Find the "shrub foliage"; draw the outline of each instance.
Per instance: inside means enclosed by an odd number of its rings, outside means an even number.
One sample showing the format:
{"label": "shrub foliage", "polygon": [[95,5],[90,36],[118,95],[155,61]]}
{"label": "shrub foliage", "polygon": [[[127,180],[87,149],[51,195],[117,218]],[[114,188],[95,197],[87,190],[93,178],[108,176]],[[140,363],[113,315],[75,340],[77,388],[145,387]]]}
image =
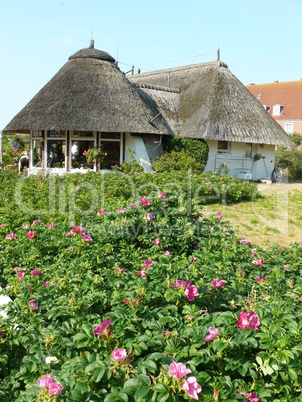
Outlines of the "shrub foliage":
{"label": "shrub foliage", "polygon": [[[301,354],[302,350],[301,289],[302,246],[296,243],[290,248],[276,246],[266,251],[244,239],[238,240],[220,213],[207,218],[202,216],[202,204],[212,200],[211,191],[223,202],[233,202],[251,198],[256,189],[253,184],[215,175],[149,174],[128,176],[120,174],[101,175],[93,174],[42,178],[36,177],[22,178],[4,171],[0,178],[1,194],[0,251],[2,295],[11,298],[0,321],[0,401],[6,401],[158,401],[185,401],[193,398],[208,401],[235,401],[239,400],[270,401],[301,401]],[[53,377],[58,390],[58,394],[48,395],[42,387],[45,374]],[[191,384],[199,384],[194,395]],[[177,367],[182,368],[181,375],[177,376]]]}
{"label": "shrub foliage", "polygon": [[207,163],[209,149],[207,143],[203,140],[184,138],[177,136],[172,137],[163,138],[163,147],[165,152],[163,156],[156,161],[153,165],[155,171],[160,172],[169,171],[178,170],[186,170],[190,169],[195,172],[202,172]]}

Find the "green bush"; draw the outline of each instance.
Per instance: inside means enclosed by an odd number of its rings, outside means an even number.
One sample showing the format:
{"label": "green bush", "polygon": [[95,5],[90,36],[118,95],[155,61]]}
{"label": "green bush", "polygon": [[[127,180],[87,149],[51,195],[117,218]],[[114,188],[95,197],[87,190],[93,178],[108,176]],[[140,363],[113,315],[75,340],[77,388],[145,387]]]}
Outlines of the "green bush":
{"label": "green bush", "polygon": [[301,145],[302,141],[302,135],[297,133],[294,133],[290,135],[291,138],[295,144],[297,146]]}
{"label": "green bush", "polygon": [[205,165],[201,162],[197,160],[189,154],[189,152],[184,149],[179,150],[181,151],[173,151],[164,153],[161,157],[153,162],[153,168],[155,172],[163,172],[182,171],[186,171],[190,170],[194,173],[202,173],[204,169]]}
{"label": "green bush", "polygon": [[275,158],[275,162],[276,164],[280,164],[283,169],[288,168],[289,174],[293,179],[300,180],[302,179],[302,152],[297,150],[296,148],[290,148],[290,149],[281,146],[277,149]]}
{"label": "green bush", "polygon": [[164,151],[169,153],[172,151],[181,152],[179,151],[183,150],[187,151],[189,155],[205,166],[206,166],[208,159],[208,153],[209,151],[208,144],[203,140],[187,138],[183,138],[177,135],[172,137],[164,137],[163,141],[163,145]]}
{"label": "green bush", "polygon": [[[239,198],[255,190],[254,184],[212,174],[189,175],[179,172],[152,175],[142,174],[128,176],[118,173],[103,175],[94,173],[41,178],[37,177],[22,178],[9,172],[0,172],[0,269],[1,295],[12,298],[6,309],[7,318],[0,317],[0,400],[4,402],[65,401],[183,402],[191,399],[183,386],[193,376],[202,389],[195,398],[204,401],[301,401],[302,389],[302,246],[296,243],[290,248],[274,246],[269,251],[253,245],[246,239],[238,240],[230,227],[220,214],[204,218],[198,202],[201,196],[205,198],[213,192]],[[63,387],[59,394],[50,396],[46,387],[37,382],[47,374]],[[178,378],[170,368],[181,363],[186,368]]]}

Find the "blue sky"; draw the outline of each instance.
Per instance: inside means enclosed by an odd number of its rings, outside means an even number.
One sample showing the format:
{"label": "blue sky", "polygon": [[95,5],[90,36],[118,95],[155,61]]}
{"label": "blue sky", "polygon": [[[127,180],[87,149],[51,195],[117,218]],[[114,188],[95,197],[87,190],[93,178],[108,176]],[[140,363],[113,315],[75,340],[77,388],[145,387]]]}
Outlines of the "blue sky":
{"label": "blue sky", "polygon": [[218,44],[220,48],[221,60],[227,64],[230,70],[243,84],[298,80],[302,77],[302,31],[301,27],[302,9],[302,0],[296,0],[197,0],[175,1],[169,0],[82,0],[0,0],[1,29],[0,40],[1,59],[0,68],[0,130],[4,128],[9,122],[56,73],[67,61],[69,56],[80,49],[88,47],[92,28],[96,48],[106,51],[119,61],[119,68],[125,72],[131,69],[132,64],[143,72],[152,70],[215,60]]}

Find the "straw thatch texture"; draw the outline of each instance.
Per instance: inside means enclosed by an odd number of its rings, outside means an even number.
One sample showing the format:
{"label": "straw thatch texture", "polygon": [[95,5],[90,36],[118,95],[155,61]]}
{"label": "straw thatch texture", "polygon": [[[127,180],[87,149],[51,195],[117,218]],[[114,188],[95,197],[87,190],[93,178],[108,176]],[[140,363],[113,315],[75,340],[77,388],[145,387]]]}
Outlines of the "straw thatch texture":
{"label": "straw thatch texture", "polygon": [[[218,61],[207,63],[157,71],[130,76],[129,79],[141,87],[140,89],[152,97],[167,119],[171,127],[177,128],[176,133],[184,137],[214,140],[226,140],[224,141],[293,146],[292,141],[284,131],[264,109],[263,107],[248,90],[229,70],[225,63]],[[151,86],[178,88],[180,92],[178,100],[175,92],[173,101],[171,93],[167,91],[151,89]]]}
{"label": "straw thatch texture", "polygon": [[59,71],[22,110],[12,120],[3,131],[45,130],[61,130],[141,133],[152,134],[170,134],[171,130],[163,119],[153,119],[158,112],[154,105],[146,104],[137,91],[125,76],[114,63],[114,59],[106,53],[89,47],[80,51],[70,57],[68,61]]}

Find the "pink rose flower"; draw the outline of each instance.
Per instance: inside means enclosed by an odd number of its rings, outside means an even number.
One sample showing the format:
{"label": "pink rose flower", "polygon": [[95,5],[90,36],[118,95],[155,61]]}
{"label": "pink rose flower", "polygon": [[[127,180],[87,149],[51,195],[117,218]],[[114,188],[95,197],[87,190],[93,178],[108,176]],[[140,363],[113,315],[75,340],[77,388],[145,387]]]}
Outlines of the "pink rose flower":
{"label": "pink rose flower", "polygon": [[107,333],[109,336],[110,334],[110,333],[108,334],[109,327],[112,319],[110,318],[109,320],[105,319],[101,324],[102,325],[97,326],[93,331],[95,335],[102,335],[106,328],[108,328]]}
{"label": "pink rose flower", "polygon": [[51,382],[48,387],[49,391],[49,395],[51,396],[52,395],[57,395],[61,394],[62,388],[62,386],[60,382]]}
{"label": "pink rose flower", "polygon": [[38,306],[38,302],[34,302],[36,301],[33,299],[29,301],[29,305],[30,309],[34,311],[38,310],[39,304]]}
{"label": "pink rose flower", "polygon": [[35,234],[34,231],[30,231],[27,233],[27,237],[31,240],[34,239]]}
{"label": "pink rose flower", "polygon": [[153,218],[152,214],[147,214],[147,219],[148,221],[152,221],[153,219]]}
{"label": "pink rose flower", "polygon": [[190,261],[192,263],[196,263],[198,261],[196,257],[192,257]]}
{"label": "pink rose flower", "polygon": [[137,276],[146,276],[146,271],[144,270],[139,271],[137,272]]}
{"label": "pink rose flower", "polygon": [[118,348],[113,350],[111,355],[114,361],[118,362],[118,363],[124,360],[126,360],[125,359],[127,355],[126,349],[120,348]]}
{"label": "pink rose flower", "polygon": [[215,277],[212,282],[213,287],[215,288],[219,288],[225,286],[225,282],[224,280],[220,280],[218,283],[218,281]]}
{"label": "pink rose flower", "polygon": [[100,209],[98,212],[99,217],[101,215],[105,215],[108,213],[104,210],[106,209]]}
{"label": "pink rose flower", "polygon": [[33,223],[34,225],[39,224],[42,222],[39,218],[38,220],[34,220]]}
{"label": "pink rose flower", "polygon": [[222,219],[223,215],[218,213],[215,214],[215,215],[218,219]]}
{"label": "pink rose flower", "polygon": [[248,313],[240,312],[239,317],[237,324],[237,327],[240,329],[245,329],[250,327],[254,330],[258,330],[258,328],[260,325],[260,323],[258,315],[254,314],[254,312],[250,310],[250,311],[246,312]]}
{"label": "pink rose flower", "polygon": [[204,340],[207,342],[215,341],[216,336],[220,334],[220,330],[219,329],[215,329],[215,328],[210,327],[208,328],[209,334],[204,337]]}
{"label": "pink rose flower", "polygon": [[149,206],[150,206],[150,201],[144,197],[140,199],[139,202],[140,205]]}
{"label": "pink rose flower", "polygon": [[245,329],[250,327],[250,322],[247,316],[244,312],[240,312],[239,317],[237,324],[237,327],[240,329]]}
{"label": "pink rose flower", "polygon": [[185,376],[186,375],[191,373],[191,370],[186,367],[185,364],[181,363],[177,363],[174,361],[170,364],[169,369],[169,371],[170,375],[176,379],[179,379]]}
{"label": "pink rose flower", "polygon": [[198,392],[199,394],[202,390],[201,386],[198,384],[195,377],[190,377],[183,383],[182,387],[183,389],[189,397],[195,400],[198,400]]}
{"label": "pink rose flower", "polygon": [[264,265],[264,260],[262,259],[258,259],[260,260],[254,260],[251,262],[255,265],[260,265],[260,266]]}
{"label": "pink rose flower", "polygon": [[250,402],[259,402],[259,397],[257,397],[255,392],[251,392],[253,393],[249,393],[247,396],[247,400]]}
{"label": "pink rose flower", "polygon": [[41,271],[35,269],[31,271],[31,275],[34,276],[39,276],[40,272]]}
{"label": "pink rose flower", "polygon": [[49,228],[56,228],[56,226],[57,226],[55,222],[51,222],[51,223],[46,225],[48,229]]}
{"label": "pink rose flower", "polygon": [[254,279],[258,282],[263,282],[265,280],[265,276],[259,276]]}
{"label": "pink rose flower", "polygon": [[167,250],[166,249],[163,253],[163,255],[167,255],[167,256],[171,257],[171,253]]}
{"label": "pink rose flower", "polygon": [[154,241],[153,241],[155,245],[159,245],[160,243],[160,239],[159,238],[155,238]]}
{"label": "pink rose flower", "polygon": [[186,299],[190,301],[192,301],[196,298],[195,297],[199,295],[197,287],[194,285],[190,285],[186,287],[185,291]]}
{"label": "pink rose flower", "polygon": [[152,261],[150,260],[146,260],[145,259],[144,264],[146,268],[147,269],[152,267]]}
{"label": "pink rose flower", "polygon": [[11,232],[10,234],[7,234],[5,238],[7,239],[5,240],[10,240],[10,241],[17,238],[17,235],[15,233]]}
{"label": "pink rose flower", "polygon": [[191,281],[176,280],[175,282],[170,282],[170,286],[177,288],[183,287],[184,289],[191,284]]}
{"label": "pink rose flower", "polygon": [[256,249],[251,249],[251,253],[256,255],[257,253]]}
{"label": "pink rose flower", "polygon": [[39,378],[37,382],[40,387],[44,388],[48,388],[49,384],[51,384],[52,383],[54,379],[53,377],[49,375],[46,375],[41,378]]}
{"label": "pink rose flower", "polygon": [[[253,392],[246,395],[246,400],[249,402],[259,402],[259,398],[257,397],[255,392]],[[238,390],[238,393],[241,395],[245,396],[245,393],[240,390]]]}
{"label": "pink rose flower", "polygon": [[42,285],[42,286],[46,287],[50,285],[50,282],[48,281],[46,282]]}
{"label": "pink rose flower", "polygon": [[18,281],[19,281],[24,277],[25,273],[23,272],[21,273],[20,271],[17,275]]}
{"label": "pink rose flower", "polygon": [[254,312],[250,310],[251,311],[248,311],[246,315],[250,322],[250,327],[254,330],[258,330],[258,328],[260,325],[260,323],[258,315],[254,314]]}
{"label": "pink rose flower", "polygon": [[250,245],[251,243],[252,242],[244,238],[243,237],[240,241],[241,245],[242,244]]}
{"label": "pink rose flower", "polygon": [[82,237],[83,241],[88,242],[89,242],[89,243],[93,241],[91,237],[89,235],[85,234],[83,234]]}

